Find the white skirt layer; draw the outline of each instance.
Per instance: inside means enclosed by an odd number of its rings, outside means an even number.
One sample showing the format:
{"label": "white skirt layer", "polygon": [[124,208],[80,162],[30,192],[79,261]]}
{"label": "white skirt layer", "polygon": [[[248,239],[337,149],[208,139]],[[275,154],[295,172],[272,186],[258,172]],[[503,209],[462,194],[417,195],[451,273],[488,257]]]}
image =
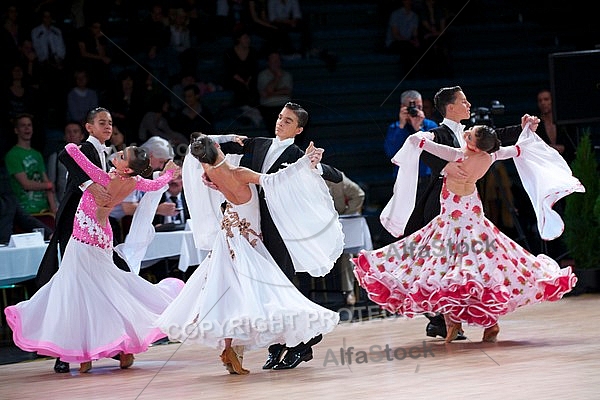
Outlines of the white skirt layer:
{"label": "white skirt layer", "polygon": [[48,283],[38,290],[31,299],[6,308],[7,321],[12,330],[15,344],[23,350],[54,357],[59,357],[66,362],[84,362],[113,356],[121,352],[134,354],[146,351],[150,343],[166,336],[152,324],[182,289],[184,284],[180,279],[168,278],[155,285],[135,274],[118,269],[113,262],[111,249],[103,249],[82,243],[72,238],[68,244],[59,270]]}
{"label": "white skirt layer", "polygon": [[[244,345],[249,350],[268,346],[275,343],[285,343],[290,347],[309,340],[319,334],[325,334],[333,330],[339,321],[339,314],[312,302],[301,294],[278,267],[262,243],[258,242],[254,248],[241,234],[226,238],[222,230],[214,244],[212,253],[203,262],[187,282],[181,293],[165,311],[155,324],[172,339],[186,343],[198,343],[214,348],[223,348],[225,338],[233,338],[233,345]],[[230,258],[230,251],[236,255]]]}

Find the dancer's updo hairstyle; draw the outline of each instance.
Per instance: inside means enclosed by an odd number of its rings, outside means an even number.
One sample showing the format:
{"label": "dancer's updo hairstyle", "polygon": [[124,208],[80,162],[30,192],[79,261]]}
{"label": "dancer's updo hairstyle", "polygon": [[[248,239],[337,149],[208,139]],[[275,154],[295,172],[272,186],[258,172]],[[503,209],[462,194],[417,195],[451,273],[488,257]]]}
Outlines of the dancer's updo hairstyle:
{"label": "dancer's updo hairstyle", "polygon": [[191,135],[190,153],[199,161],[207,164],[214,165],[216,161],[218,156],[218,152],[214,142],[209,136],[202,134],[195,133]]}
{"label": "dancer's updo hairstyle", "polygon": [[474,133],[475,137],[477,138],[476,145],[479,149],[488,153],[492,153],[498,150],[501,143],[497,136],[495,130],[491,127],[486,125],[482,125],[477,128]]}

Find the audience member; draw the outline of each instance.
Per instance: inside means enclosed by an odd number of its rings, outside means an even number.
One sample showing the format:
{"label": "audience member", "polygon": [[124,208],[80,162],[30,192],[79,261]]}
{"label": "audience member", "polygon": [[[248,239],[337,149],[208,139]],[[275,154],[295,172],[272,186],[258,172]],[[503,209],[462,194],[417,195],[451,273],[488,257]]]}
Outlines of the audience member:
{"label": "audience member", "polygon": [[33,134],[33,115],[23,114],[15,117],[14,131],[17,136],[17,144],[10,149],[6,155],[5,160],[7,170],[10,175],[10,184],[20,204],[27,213],[34,214],[44,212],[56,213],[57,209],[54,193],[54,186],[47,176],[44,159],[41,153],[31,147],[31,141]]}
{"label": "audience member", "polygon": [[421,48],[419,40],[419,18],[417,13],[412,10],[412,0],[402,0],[402,7],[392,12],[389,18],[386,35],[385,46],[389,52],[400,55],[399,61],[401,69],[400,72],[402,76],[408,75],[413,76],[417,74],[416,62],[418,61],[421,52]]}
{"label": "audience member", "polygon": [[189,21],[187,12],[182,8],[172,8],[173,16],[170,25],[170,41],[169,46],[175,56],[172,58],[171,62],[178,64],[176,68],[177,72],[184,70],[195,71],[197,65],[196,56],[193,47],[192,39],[190,30],[188,26]]}
{"label": "audience member", "polygon": [[[361,187],[355,182],[350,179],[342,172],[342,182],[335,183],[330,181],[325,181],[334,201],[334,207],[339,215],[361,215],[365,197],[365,193]],[[356,301],[356,297],[354,292],[355,280],[351,259],[353,255],[347,253],[343,253],[336,262],[334,267],[340,274],[341,284],[341,288],[346,304],[350,305],[354,305]]]}
{"label": "audience member", "polygon": [[39,115],[40,111],[40,105],[38,99],[38,92],[30,83],[30,81],[23,72],[23,68],[19,64],[15,64],[9,72],[10,78],[6,80],[8,84],[4,99],[5,103],[4,106],[6,122],[9,123],[15,119],[17,115],[26,113],[34,115]]}
{"label": "audience member", "polygon": [[538,127],[537,133],[543,140],[560,153],[567,163],[571,163],[575,157],[575,150],[576,146],[571,133],[569,131],[567,126],[557,126],[554,122],[552,108],[552,94],[549,89],[543,88],[537,94],[537,104],[540,114],[541,123]]}
{"label": "audience member", "polygon": [[229,48],[225,51],[223,67],[224,67],[224,77],[223,84],[224,88],[233,91],[233,107],[237,108],[258,127],[262,121],[262,117],[257,109],[259,102],[259,97],[257,87],[257,76],[259,71],[257,50],[251,46],[251,39],[248,31],[241,29],[234,32],[234,45]]}
{"label": "audience member", "polygon": [[10,240],[11,235],[20,232],[32,232],[34,228],[44,228],[44,238],[48,239],[52,233],[52,229],[36,218],[32,216],[23,209],[14,194],[9,182],[9,176],[3,164],[0,168],[0,244],[7,244]]}
{"label": "audience member", "polygon": [[438,124],[441,123],[442,119],[443,119],[440,114],[438,110],[435,107],[434,103],[432,99],[428,97],[426,97],[422,99],[423,103],[423,105],[422,109],[425,115],[426,120],[427,119],[432,120]]}
{"label": "audience member", "polygon": [[280,53],[277,51],[271,51],[268,55],[266,68],[259,72],[257,80],[257,88],[260,98],[260,104],[259,108],[266,128],[270,130],[276,123],[279,113],[284,105],[291,100],[293,87],[293,75],[288,71],[282,69]]}
{"label": "audience member", "polygon": [[115,153],[123,150],[127,147],[127,143],[126,138],[124,134],[117,125],[113,125],[113,132],[111,136],[110,141],[111,152],[108,157]]}
{"label": "audience member", "polygon": [[24,38],[19,45],[19,52],[17,61],[23,69],[24,75],[26,78],[34,88],[39,89],[40,81],[40,63],[36,53],[33,47],[33,44],[30,38]]}
{"label": "audience member", "polygon": [[66,46],[63,38],[61,29],[54,25],[53,17],[50,11],[43,11],[42,14],[41,24],[32,29],[31,34],[32,42],[36,53],[41,62],[52,67],[62,69],[64,66],[64,62],[66,55]]}
{"label": "audience member", "polygon": [[173,71],[171,60],[172,55],[169,50],[170,36],[171,35],[168,18],[165,18],[162,5],[158,2],[151,3],[150,12],[147,18],[141,21],[137,29],[134,46],[134,54],[139,55],[135,58],[140,60],[140,64],[145,65],[153,76],[161,82],[168,83],[171,76],[176,75]]}
{"label": "audience member", "polygon": [[256,50],[251,44],[251,38],[246,30],[240,29],[233,34],[234,45],[225,50],[223,68],[224,66],[224,87],[234,92],[233,106],[248,106],[253,107],[258,104],[258,93],[256,87],[256,81],[258,73],[258,55]]}
{"label": "audience member", "polygon": [[2,28],[0,31],[0,41],[3,52],[2,60],[0,60],[0,75],[4,76],[5,72],[9,71],[12,65],[19,58],[19,52],[18,48],[23,39],[19,30],[18,15],[18,10],[16,4],[9,4],[4,8],[2,24]]}
{"label": "audience member", "polygon": [[214,122],[214,116],[210,110],[202,104],[202,97],[200,93],[200,90],[197,85],[191,84],[184,88],[183,98],[185,105],[176,115],[173,120],[173,126],[177,131],[185,133],[198,132],[210,133],[214,130],[212,126]]}
{"label": "audience member", "polygon": [[[109,218],[112,227],[117,229],[120,234],[120,238],[114,238],[116,244],[124,241],[128,233],[133,216],[145,192],[139,190],[135,190],[124,198],[122,202],[116,205],[111,212]],[[168,161],[174,158],[174,153],[171,144],[166,140],[158,136],[153,136],[140,146],[145,150],[149,158],[150,166],[153,171],[153,178],[156,179]],[[155,282],[169,275],[170,269],[166,268],[170,265],[158,263],[146,269],[142,276],[151,282]],[[158,204],[155,215],[165,217],[173,217],[179,213],[176,204],[169,202],[162,202]]]}
{"label": "audience member", "polygon": [[[160,171],[169,160],[174,159],[174,152],[172,147],[168,141],[158,136],[153,136],[140,146],[147,152],[150,161],[150,165],[153,171]],[[114,218],[119,219],[125,216],[132,216],[137,208],[139,202],[144,193],[139,191],[134,191],[120,203],[121,210],[110,213]],[[176,214],[175,205],[167,203],[160,203],[155,214],[165,216],[172,216]],[[126,226],[122,233],[124,239],[128,232],[128,228]],[[117,204],[117,209],[120,207]]]}
{"label": "audience member", "polygon": [[80,70],[76,70],[73,75],[75,86],[67,93],[67,120],[72,120],[84,123],[88,111],[99,106],[99,99],[97,91],[88,86],[89,78],[88,72],[82,69]]}
{"label": "audience member", "polygon": [[[536,132],[538,136],[558,152],[569,165],[574,160],[576,146],[572,135],[567,125],[557,126],[554,122],[552,108],[552,94],[549,89],[543,88],[537,92],[537,104],[540,114],[540,123]],[[558,238],[550,241],[541,241],[542,245],[541,251],[558,261],[567,255],[567,249],[562,239]],[[565,200],[564,198],[556,202],[553,208],[562,216],[565,209]]]}
{"label": "audience member", "polygon": [[423,70],[427,76],[434,77],[451,77],[451,66],[449,60],[450,54],[449,47],[450,39],[449,41],[450,33],[446,31],[447,21],[447,11],[440,2],[433,0],[424,0],[418,9],[418,13],[420,22],[419,33],[420,45],[424,52],[423,59],[419,66]]}
{"label": "audience member", "polygon": [[139,125],[144,114],[144,95],[143,86],[135,80],[135,75],[131,70],[125,69],[119,73],[117,80],[112,86],[106,95],[106,102],[113,116],[113,122],[114,126],[119,126],[126,138],[126,143],[133,143],[137,142],[137,138]]}
{"label": "audience member", "polygon": [[[303,18],[299,0],[268,0],[268,9],[267,13],[271,24],[275,26],[279,29],[280,35],[285,42],[282,45],[281,51],[285,56],[292,54],[300,56],[305,56],[310,52],[312,44],[311,34],[309,30],[308,21]],[[292,34],[300,35],[300,42],[299,46],[295,45]]]}
{"label": "audience member", "polygon": [[86,27],[80,30],[77,41],[79,51],[77,60],[76,68],[85,69],[89,75],[89,83],[90,87],[98,91],[104,91],[111,78],[110,66],[112,61],[108,53],[108,42],[102,31],[101,24],[95,17]]}
{"label": "audience member", "polygon": [[67,92],[65,62],[66,52],[66,48],[61,29],[54,25],[53,17],[50,11],[47,10],[42,12],[41,24],[33,28],[31,32],[32,44],[41,66],[40,71],[40,88],[46,104],[52,108],[61,107],[56,110],[60,113],[64,109],[64,105],[60,102],[55,101],[56,98],[64,98]]}
{"label": "audience member", "polygon": [[159,136],[167,140],[175,147],[181,144],[187,144],[188,142],[187,137],[171,128],[168,120],[170,105],[168,97],[165,95],[158,95],[153,98],[151,109],[142,117],[138,131],[138,139],[141,141],[145,141],[152,136]]}
{"label": "audience member", "polygon": [[270,50],[281,50],[285,43],[285,33],[280,31],[279,28],[270,22],[268,14],[268,9],[267,0],[248,0],[249,24],[249,29],[252,34],[257,36],[263,40],[263,43],[259,50],[260,56],[268,56]]}
{"label": "audience member", "polygon": [[[418,131],[427,131],[438,126],[436,122],[425,117],[423,106],[424,105],[422,95],[417,90],[406,90],[401,94],[398,120],[388,126],[384,144],[384,149],[386,156],[390,159],[398,152],[404,143],[407,137]],[[421,161],[419,171],[419,187],[422,187],[430,177],[431,169]],[[397,173],[398,167],[394,164],[394,177]]]}
{"label": "audience member", "polygon": [[[180,175],[178,178],[173,179],[169,182],[167,191],[164,193],[160,203],[170,203],[174,204],[174,208],[177,213],[173,215],[162,215],[157,213],[152,223],[157,227],[167,224],[172,224],[177,225],[184,224],[190,217],[188,208],[183,191],[182,179]],[[178,160],[174,163],[181,166],[181,160]]]}
{"label": "audience member", "polygon": [[[66,187],[68,172],[65,165],[59,162],[58,155],[58,151],[49,155],[47,161],[47,172],[49,180],[54,184],[54,193],[57,206],[60,206]],[[80,144],[85,138],[82,127],[80,122],[72,120],[67,123],[64,128],[64,141],[63,145],[70,143]]]}

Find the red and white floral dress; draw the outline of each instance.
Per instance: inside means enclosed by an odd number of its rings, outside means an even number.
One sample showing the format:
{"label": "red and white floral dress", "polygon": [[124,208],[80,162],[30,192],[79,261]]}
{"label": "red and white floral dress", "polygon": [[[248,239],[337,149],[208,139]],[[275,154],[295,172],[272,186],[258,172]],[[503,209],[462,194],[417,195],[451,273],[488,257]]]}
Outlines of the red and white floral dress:
{"label": "red and white floral dress", "polygon": [[[354,261],[356,277],[371,299],[388,311],[409,317],[425,313],[446,313],[452,321],[489,327],[497,323],[499,317],[522,306],[545,301],[556,301],[572,289],[577,280],[570,267],[562,268],[552,259],[542,254],[535,256],[500,231],[483,213],[482,203],[476,190],[468,195],[461,196],[448,191],[445,180],[440,197],[441,213],[423,228],[387,246],[371,251],[362,250]],[[523,180],[528,184],[529,193],[542,225],[540,231],[552,235],[562,231],[562,220],[550,209],[555,200],[575,191],[584,191],[583,187],[566,166],[554,159],[554,153],[539,158],[539,153],[548,151],[532,132],[524,132],[520,149],[512,156],[523,153],[515,163]],[[402,166],[406,176],[418,167],[418,157],[423,138],[428,142],[427,150],[436,155],[447,154],[450,161],[460,158],[460,150],[448,148],[428,141],[426,136],[418,141],[408,141],[398,155],[406,154],[399,162],[410,160]],[[397,190],[386,208],[388,212],[381,222],[390,230],[401,231],[414,205],[414,198],[406,199],[406,191]],[[546,185],[559,181],[562,187],[543,191],[538,186],[545,181],[539,176],[550,171],[555,175]],[[408,204],[408,211],[402,206]],[[535,176],[538,182],[532,182]]]}

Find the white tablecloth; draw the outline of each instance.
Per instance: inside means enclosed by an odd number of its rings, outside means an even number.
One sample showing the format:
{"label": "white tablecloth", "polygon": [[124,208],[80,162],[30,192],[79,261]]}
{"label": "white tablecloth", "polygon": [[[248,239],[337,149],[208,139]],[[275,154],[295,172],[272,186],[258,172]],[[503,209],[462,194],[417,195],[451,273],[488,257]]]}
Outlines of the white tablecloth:
{"label": "white tablecloth", "polygon": [[162,232],[156,232],[154,239],[149,246],[143,259],[141,267],[144,268],[154,264],[161,259],[177,256],[179,257],[178,269],[184,272],[192,265],[199,265],[209,252],[200,250],[195,247],[192,230],[180,230],[182,231]]}
{"label": "white tablecloth", "polygon": [[[148,248],[142,263],[142,268],[151,265],[164,258],[179,256],[178,268],[184,272],[191,266],[200,264],[209,252],[196,249],[191,230],[168,232],[157,232],[153,241]],[[8,285],[24,281],[35,277],[47,245],[21,248],[0,247],[0,285]],[[345,245],[344,252],[349,253],[356,253],[361,249],[372,250],[372,244],[371,237],[365,217],[361,216],[345,216],[340,218],[345,238]]]}
{"label": "white tablecloth", "polygon": [[0,248],[0,286],[8,285],[17,283],[31,279],[36,276],[40,263],[48,244],[38,246],[18,248],[4,246]]}
{"label": "white tablecloth", "polygon": [[340,220],[345,237],[344,250],[345,253],[354,254],[363,249],[368,250],[372,250],[372,241],[368,225],[365,216],[355,215],[357,216],[341,216]]}
{"label": "white tablecloth", "polygon": [[[144,268],[153,264],[162,259],[176,256],[180,256],[178,267],[180,270],[185,272],[189,266],[200,264],[209,252],[198,250],[195,246],[191,230],[180,230],[182,231],[162,232],[157,232],[144,257],[141,267]],[[345,243],[344,252],[352,254],[357,252],[362,249],[372,250],[372,242],[370,232],[365,217],[356,215],[358,216],[347,216],[339,217],[345,237]]]}

